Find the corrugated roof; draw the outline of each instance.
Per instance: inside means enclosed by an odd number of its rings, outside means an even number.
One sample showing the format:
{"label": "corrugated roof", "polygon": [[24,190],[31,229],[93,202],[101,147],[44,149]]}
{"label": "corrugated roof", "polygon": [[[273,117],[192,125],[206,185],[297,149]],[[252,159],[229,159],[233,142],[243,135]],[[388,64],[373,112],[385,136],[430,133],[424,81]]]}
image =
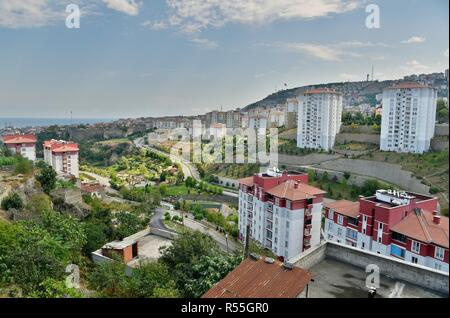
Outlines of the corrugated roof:
{"label": "corrugated roof", "polygon": [[434,216],[432,212],[422,210],[421,212],[416,212],[414,211],[408,214],[409,215],[390,229],[393,231],[402,234],[410,238],[426,243],[432,243],[449,249],[449,221],[448,217],[440,216],[440,225],[433,222]]}
{"label": "corrugated roof", "polygon": [[257,261],[249,259],[246,259],[234,270],[202,296],[202,298],[297,298],[299,294],[303,291],[312,278],[312,274],[308,271],[295,267],[292,269],[286,269],[281,262],[276,261],[272,264],[266,263],[263,258]]}
{"label": "corrugated roof", "polygon": [[359,202],[355,202],[346,200],[339,200],[341,201],[336,201],[331,203],[325,204],[325,208],[333,209],[336,213],[340,214],[354,218],[357,218],[360,213],[360,206]]}

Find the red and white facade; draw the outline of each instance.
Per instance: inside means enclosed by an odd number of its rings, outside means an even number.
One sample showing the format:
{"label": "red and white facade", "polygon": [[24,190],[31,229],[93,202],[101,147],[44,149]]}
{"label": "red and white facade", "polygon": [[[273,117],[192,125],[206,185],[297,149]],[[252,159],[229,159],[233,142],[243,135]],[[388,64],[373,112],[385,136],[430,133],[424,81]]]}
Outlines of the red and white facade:
{"label": "red and white facade", "polygon": [[288,172],[279,173],[275,168],[262,173],[240,180],[239,201],[239,239],[245,241],[247,225],[250,224],[250,234],[252,238],[270,250],[282,260],[288,260],[299,255],[306,250],[320,244],[321,214],[323,207],[323,197],[325,192],[320,189],[308,185],[308,176],[302,173]]}
{"label": "red and white facade", "polygon": [[44,149],[44,161],[49,165],[59,174],[66,175],[70,175],[79,178],[79,149],[78,144],[71,142],[56,140],[51,140],[49,141],[45,141],[43,145]]}
{"label": "red and white facade", "polygon": [[439,216],[436,211],[438,202],[437,198],[419,194],[385,190],[378,190],[375,196],[365,198],[361,197],[358,202],[342,201],[336,201],[325,206],[325,222],[324,229],[325,235],[328,240],[352,246],[387,256],[395,257],[411,263],[420,265],[447,272],[449,271],[449,227],[448,218]]}
{"label": "red and white facade", "polygon": [[3,142],[8,149],[14,154],[17,154],[29,160],[34,161],[36,160],[36,140],[37,142],[36,136],[31,134],[26,135],[22,135],[16,134],[18,135],[3,135]]}

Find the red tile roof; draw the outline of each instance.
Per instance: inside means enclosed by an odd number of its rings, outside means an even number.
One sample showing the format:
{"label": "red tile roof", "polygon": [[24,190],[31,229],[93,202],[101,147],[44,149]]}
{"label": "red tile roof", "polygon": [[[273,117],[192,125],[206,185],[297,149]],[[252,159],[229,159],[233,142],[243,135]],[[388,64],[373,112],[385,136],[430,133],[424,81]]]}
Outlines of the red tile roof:
{"label": "red tile roof", "polygon": [[433,222],[434,216],[432,212],[422,210],[418,212],[414,211],[408,214],[408,216],[391,228],[392,231],[402,234],[408,237],[428,244],[432,243],[441,246],[445,248],[449,248],[449,221],[448,217],[440,216],[440,225]]}
{"label": "red tile roof", "polygon": [[78,145],[77,143],[60,141],[56,140],[51,140],[49,141],[44,141],[44,144],[43,144],[45,148],[50,148],[52,152],[58,153],[67,152],[75,152],[79,151]]}
{"label": "red tile roof", "polygon": [[325,204],[325,208],[333,209],[336,213],[354,218],[357,218],[360,213],[360,206],[359,202],[355,202],[346,200],[339,200],[341,201],[336,201],[331,203]]}
{"label": "red tile roof", "polygon": [[249,187],[252,187],[254,184],[254,178],[253,176],[251,177],[244,178],[239,180],[239,183],[245,185]]}
{"label": "red tile roof", "polygon": [[37,139],[35,135],[29,134],[25,135],[5,135],[3,136],[3,140],[5,144],[11,144],[30,143],[36,143]]}
{"label": "red tile roof", "polygon": [[308,271],[295,267],[289,270],[283,267],[283,264],[277,261],[272,264],[266,263],[263,258],[257,261],[250,259],[246,259],[234,270],[202,296],[202,298],[297,298],[305,288],[312,278],[312,274]]}
{"label": "red tile roof", "polygon": [[284,198],[293,201],[308,199],[313,198],[317,195],[325,194],[327,192],[304,183],[300,183],[296,181],[292,180],[287,180],[281,184],[274,187],[266,192],[270,194],[279,198]]}

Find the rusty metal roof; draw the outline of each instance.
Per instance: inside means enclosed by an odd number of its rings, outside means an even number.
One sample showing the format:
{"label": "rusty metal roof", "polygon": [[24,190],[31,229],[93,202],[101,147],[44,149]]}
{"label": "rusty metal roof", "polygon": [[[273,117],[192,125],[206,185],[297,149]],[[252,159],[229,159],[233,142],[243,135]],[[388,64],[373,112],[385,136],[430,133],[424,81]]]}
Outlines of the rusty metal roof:
{"label": "rusty metal roof", "polygon": [[308,271],[295,267],[291,269],[285,268],[281,262],[277,261],[271,264],[262,259],[258,260],[246,259],[234,270],[202,296],[202,298],[297,298],[311,280],[312,274]]}

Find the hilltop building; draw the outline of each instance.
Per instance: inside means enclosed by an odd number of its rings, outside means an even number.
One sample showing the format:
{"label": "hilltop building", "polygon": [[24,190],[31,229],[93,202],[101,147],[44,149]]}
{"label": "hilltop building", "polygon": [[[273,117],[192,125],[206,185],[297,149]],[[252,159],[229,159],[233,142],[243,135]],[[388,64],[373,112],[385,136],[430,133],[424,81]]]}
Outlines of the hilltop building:
{"label": "hilltop building", "polygon": [[357,203],[344,200],[330,203],[325,206],[325,235],[328,240],[352,246],[386,256],[391,256],[412,263],[447,272],[449,271],[449,226],[448,217],[438,216],[437,211],[438,198],[413,193],[385,190],[378,190],[373,197],[361,197]]}
{"label": "hilltop building", "polygon": [[437,89],[428,86],[416,83],[406,83],[390,87],[384,90],[383,95],[383,102],[382,119],[380,143],[380,149],[384,151],[406,152],[413,153],[423,153],[429,151],[431,140],[434,136],[436,119]]}
{"label": "hilltop building", "polygon": [[12,135],[3,135],[3,142],[8,149],[14,154],[17,154],[29,160],[34,161],[36,160],[36,145],[37,139],[35,135],[29,134],[25,135],[19,134]]}
{"label": "hilltop building", "polygon": [[336,134],[339,132],[341,126],[342,110],[342,95],[334,90],[324,89],[313,89],[305,92],[297,98],[299,101],[298,110],[297,146],[300,148],[319,149],[324,150],[330,150],[334,147]]}
{"label": "hilltop building", "polygon": [[254,176],[240,180],[239,199],[239,239],[244,241],[247,234],[247,225],[250,225],[250,236],[263,246],[269,249],[282,260],[297,256],[306,250],[319,244],[320,238],[322,203],[325,192],[320,189],[308,185],[308,176],[302,173],[292,172],[281,172],[274,168],[264,173],[255,174]]}
{"label": "hilltop building", "polygon": [[73,176],[79,179],[79,149],[78,144],[71,142],[64,141],[60,140],[51,140],[49,141],[45,141],[43,145],[44,149],[44,161],[54,169],[58,174],[65,175]]}

